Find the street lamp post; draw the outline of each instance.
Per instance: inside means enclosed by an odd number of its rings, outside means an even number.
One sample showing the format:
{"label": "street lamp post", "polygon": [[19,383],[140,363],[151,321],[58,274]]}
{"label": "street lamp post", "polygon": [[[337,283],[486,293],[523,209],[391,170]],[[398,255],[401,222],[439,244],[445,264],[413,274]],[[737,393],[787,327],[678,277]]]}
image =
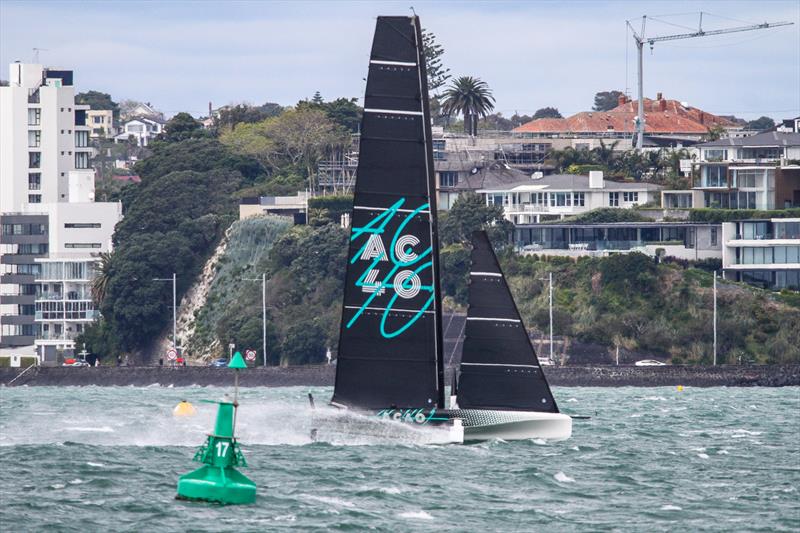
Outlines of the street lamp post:
{"label": "street lamp post", "polygon": [[717,272],[715,269],[713,280],[713,365],[716,366],[717,364]]}
{"label": "street lamp post", "polygon": [[173,349],[177,352],[178,348],[177,347],[176,324],[177,326],[176,314],[177,310],[176,289],[176,273],[173,273],[172,278],[153,278],[153,281],[172,281],[173,311],[173,332],[172,341]]}
{"label": "street lamp post", "polygon": [[267,316],[266,311],[267,307],[266,302],[266,273],[262,273],[261,278],[243,278],[247,281],[261,281],[262,287],[262,350],[263,366],[267,367],[266,338],[266,332]]}

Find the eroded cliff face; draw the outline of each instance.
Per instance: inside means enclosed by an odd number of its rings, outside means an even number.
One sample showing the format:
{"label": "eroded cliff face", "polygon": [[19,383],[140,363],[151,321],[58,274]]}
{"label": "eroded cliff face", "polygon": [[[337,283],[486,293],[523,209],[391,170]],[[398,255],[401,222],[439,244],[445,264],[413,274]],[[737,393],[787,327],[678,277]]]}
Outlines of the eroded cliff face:
{"label": "eroded cliff face", "polygon": [[[239,297],[242,291],[260,291],[260,285],[252,280],[261,276],[273,243],[292,225],[286,218],[271,216],[260,216],[234,222],[228,229],[212,255],[207,261],[198,277],[179,303],[177,317],[177,336],[188,365],[205,365],[216,357],[227,356],[227,339],[221,339],[217,326],[220,319],[229,303]],[[149,360],[156,363],[161,356],[167,364],[166,354],[171,346],[171,323],[150,350],[153,355]]]}
{"label": "eroded cliff face", "polygon": [[[187,364],[203,364],[222,352],[222,347],[216,339],[208,343],[193,346],[191,342],[195,334],[196,318],[198,312],[206,303],[212,282],[220,260],[224,255],[230,241],[232,230],[237,223],[233,223],[226,231],[224,236],[212,255],[205,264],[200,274],[188,291],[184,295],[178,305],[176,332],[179,340],[179,346],[183,345],[183,352],[187,356]],[[167,328],[153,348],[154,354],[153,360],[157,361],[162,356],[167,363],[166,353],[172,346],[171,337],[171,328]]]}

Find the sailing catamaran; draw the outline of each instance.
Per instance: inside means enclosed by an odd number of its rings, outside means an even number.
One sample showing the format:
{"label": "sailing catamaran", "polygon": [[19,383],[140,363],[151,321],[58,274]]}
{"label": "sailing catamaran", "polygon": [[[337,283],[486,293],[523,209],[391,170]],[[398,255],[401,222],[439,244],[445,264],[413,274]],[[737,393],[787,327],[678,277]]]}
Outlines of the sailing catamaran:
{"label": "sailing catamaran", "polygon": [[[567,438],[571,431],[571,418],[559,413],[529,342],[525,354],[504,355],[506,348],[518,349],[524,330],[490,247],[477,247],[472,259],[482,265],[473,280],[476,302],[468,325],[468,357],[462,364],[458,409],[447,410],[445,400],[437,211],[427,80],[419,18],[415,17],[378,17],[371,55],[366,88],[343,305],[334,394],[331,405],[402,422],[447,430],[452,441],[473,438]],[[494,295],[489,288],[492,283],[507,292],[502,296]],[[499,297],[503,308],[509,301],[514,311],[495,308]],[[500,331],[499,344],[487,346]],[[510,386],[509,395],[497,391]],[[540,420],[552,422],[545,430]],[[485,256],[488,250],[494,266]]]}

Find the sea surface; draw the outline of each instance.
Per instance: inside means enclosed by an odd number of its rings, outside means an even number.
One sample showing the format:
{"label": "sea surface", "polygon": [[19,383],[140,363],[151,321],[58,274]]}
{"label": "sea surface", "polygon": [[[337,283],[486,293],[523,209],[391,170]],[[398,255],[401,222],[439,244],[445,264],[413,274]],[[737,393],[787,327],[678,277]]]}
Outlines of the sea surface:
{"label": "sea surface", "polygon": [[[190,460],[212,426],[216,406],[199,401],[220,399],[228,389],[216,387],[173,388],[153,387],[64,388],[38,387],[0,388],[0,528],[4,531],[348,531],[369,530],[393,532],[410,531],[800,531],[800,388],[572,388],[553,389],[563,412],[590,415],[592,420],[574,422],[573,438],[564,442],[498,441],[467,445],[429,445],[423,439],[374,437],[316,442],[310,441],[311,415],[305,387],[243,389],[237,429],[250,467],[241,470],[258,484],[258,502],[249,506],[224,506],[175,500],[176,478],[200,465]],[[171,410],[182,398],[191,401],[199,411],[193,418],[174,418]],[[319,406],[330,396],[330,388],[313,389]]]}

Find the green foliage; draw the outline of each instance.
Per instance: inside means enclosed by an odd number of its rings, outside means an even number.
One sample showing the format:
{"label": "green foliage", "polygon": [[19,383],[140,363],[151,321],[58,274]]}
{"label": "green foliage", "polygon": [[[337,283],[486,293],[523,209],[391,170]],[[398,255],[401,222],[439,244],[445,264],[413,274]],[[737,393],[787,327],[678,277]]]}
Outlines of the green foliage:
{"label": "green foliage", "polygon": [[[649,257],[637,253],[613,255],[605,258],[586,257],[577,259],[525,256],[505,252],[499,258],[526,325],[545,331],[548,323],[546,287],[538,278],[544,278],[549,270],[555,273],[556,334],[612,347],[616,344],[630,350],[638,350],[672,357],[673,361],[690,363],[709,362],[713,340],[711,326],[712,302],[711,273],[691,268],[684,270],[672,264],[657,264]],[[721,360],[734,363],[740,360],[767,363],[800,361],[800,332],[796,326],[800,321],[800,309],[788,305],[769,292],[747,286],[720,281],[719,302],[719,352]]]}
{"label": "green foliage", "polygon": [[234,130],[224,131],[220,136],[220,141],[236,153],[256,158],[264,167],[272,172],[286,172],[301,173],[306,177],[313,176],[319,162],[350,143],[350,136],[345,130],[329,119],[325,111],[314,108],[311,102],[286,111],[280,115],[257,123],[240,125]]}
{"label": "green foliage", "polygon": [[202,124],[196,120],[188,113],[182,112],[177,114],[173,117],[165,124],[163,132],[159,135],[158,140],[170,143],[174,143],[191,139],[207,138],[211,136],[209,132],[203,128]]}
{"label": "green foliage", "polygon": [[625,95],[622,91],[615,90],[605,91],[597,92],[594,97],[594,104],[592,108],[595,111],[608,111],[615,108],[619,105],[619,97]]}
{"label": "green foliage", "polygon": [[1,357],[0,358],[0,368],[6,368],[11,366],[11,357],[9,356],[3,356]]}
{"label": "green foliage", "polygon": [[151,182],[174,171],[188,171],[205,172],[216,169],[228,169],[236,171],[244,177],[245,183],[252,183],[263,174],[263,169],[256,160],[251,157],[239,155],[234,153],[216,139],[207,138],[203,139],[191,139],[175,143],[157,143],[150,156],[136,163],[133,170],[137,174],[142,178],[142,187]]}
{"label": "green foliage", "polygon": [[437,94],[438,90],[447,82],[450,77],[450,70],[442,65],[442,56],[445,51],[443,47],[437,43],[435,35],[423,28],[422,30],[423,50],[427,75],[428,87],[431,94]]}
{"label": "green foliage", "polygon": [[653,182],[664,184],[669,182],[673,186],[679,186],[684,188],[689,184],[678,177],[680,160],[690,157],[685,150],[668,150],[650,151],[643,153],[632,151],[625,151],[619,152],[615,150],[619,140],[607,145],[601,140],[600,145],[592,150],[577,150],[571,147],[560,150],[554,150],[549,156],[549,161],[556,166],[559,172],[578,173],[584,173],[590,170],[603,170],[607,177],[626,178],[632,177],[638,180],[646,179]]}
{"label": "green foliage", "polygon": [[468,298],[468,284],[470,264],[470,251],[462,244],[452,244],[443,248],[440,253],[441,285],[443,294],[450,296],[456,304],[463,306],[467,304]]}
{"label": "green foliage", "polygon": [[268,102],[260,106],[253,106],[246,104],[238,104],[234,106],[227,106],[220,110],[218,117],[215,121],[215,127],[220,130],[235,129],[239,123],[251,123],[260,122],[268,118],[276,116],[283,112],[283,108],[278,104]]}
{"label": "green foliage", "polygon": [[545,107],[537,110],[533,115],[533,119],[548,118],[564,118],[560,113],[557,108],[551,107]]}
{"label": "green foliage", "polygon": [[308,204],[310,209],[323,209],[327,211],[327,216],[331,222],[338,224],[342,214],[351,212],[353,204],[353,199],[352,195],[332,195],[330,196],[322,196],[310,198]]}
{"label": "green foliage", "polygon": [[305,100],[298,103],[296,107],[297,110],[310,110],[314,109],[323,111],[329,120],[336,125],[352,133],[358,132],[360,125],[362,113],[362,109],[357,103],[357,98],[341,98],[328,102],[324,101],[319,92],[317,92],[311,101]]}
{"label": "green foliage", "polygon": [[[237,221],[231,226],[224,255],[217,264],[206,302],[195,318],[195,335],[189,340],[190,350],[195,351],[207,348],[216,339],[223,347],[232,342],[241,347],[260,349],[262,344],[261,331],[261,288],[259,283],[250,280],[259,278],[263,272],[268,272],[268,257],[273,245],[292,225],[285,217],[265,216]],[[268,363],[275,364],[279,363],[278,338],[273,320],[274,308],[268,308],[267,339]]]}
{"label": "green foliage", "polygon": [[477,118],[487,116],[489,112],[493,110],[495,100],[487,83],[477,78],[469,76],[463,76],[454,80],[443,94],[442,113],[449,115],[456,115],[460,114],[464,116],[464,131],[471,135],[477,135]]}
{"label": "green foliage", "polygon": [[502,206],[487,206],[484,200],[479,195],[470,192],[462,194],[458,197],[449,211],[441,213],[439,219],[439,236],[441,244],[445,245],[457,243],[468,244],[474,231],[485,229],[496,246],[501,246],[507,243],[510,235],[513,230],[513,225],[503,217]]}
{"label": "green foliage", "polygon": [[775,127],[775,121],[771,118],[766,116],[762,116],[757,119],[748,122],[747,127],[752,130],[757,130],[761,131],[769,129]]}
{"label": "green foliage", "polygon": [[156,278],[169,278],[175,271],[178,280],[177,287],[179,297],[187,290],[224,232],[235,216],[236,204],[231,195],[244,182],[241,174],[232,170],[215,169],[205,172],[186,171],[169,173],[161,177],[151,177],[141,188],[122,221],[118,225],[114,235],[115,251],[111,258],[106,286],[106,295],[101,308],[121,351],[135,350],[154,340],[168,322],[171,308],[171,292],[165,283],[152,281]]}
{"label": "green foliage", "polygon": [[120,111],[119,106],[116,102],[114,102],[109,94],[92,90],[79,93],[75,95],[75,103],[89,105],[92,110],[109,110],[113,111],[113,117],[114,121],[118,120]]}
{"label": "green foliage", "polygon": [[800,217],[800,208],[795,208],[776,210],[716,209],[709,208],[701,208],[697,209],[692,209],[689,214],[689,220],[695,222],[712,222],[717,223],[751,219],[788,218],[795,218]]}
{"label": "green foliage", "polygon": [[85,327],[83,332],[76,337],[76,346],[85,346],[88,351],[96,357],[102,359],[115,359],[119,352],[115,337],[110,329],[109,324],[105,319],[102,318],[98,321],[90,324]]}

